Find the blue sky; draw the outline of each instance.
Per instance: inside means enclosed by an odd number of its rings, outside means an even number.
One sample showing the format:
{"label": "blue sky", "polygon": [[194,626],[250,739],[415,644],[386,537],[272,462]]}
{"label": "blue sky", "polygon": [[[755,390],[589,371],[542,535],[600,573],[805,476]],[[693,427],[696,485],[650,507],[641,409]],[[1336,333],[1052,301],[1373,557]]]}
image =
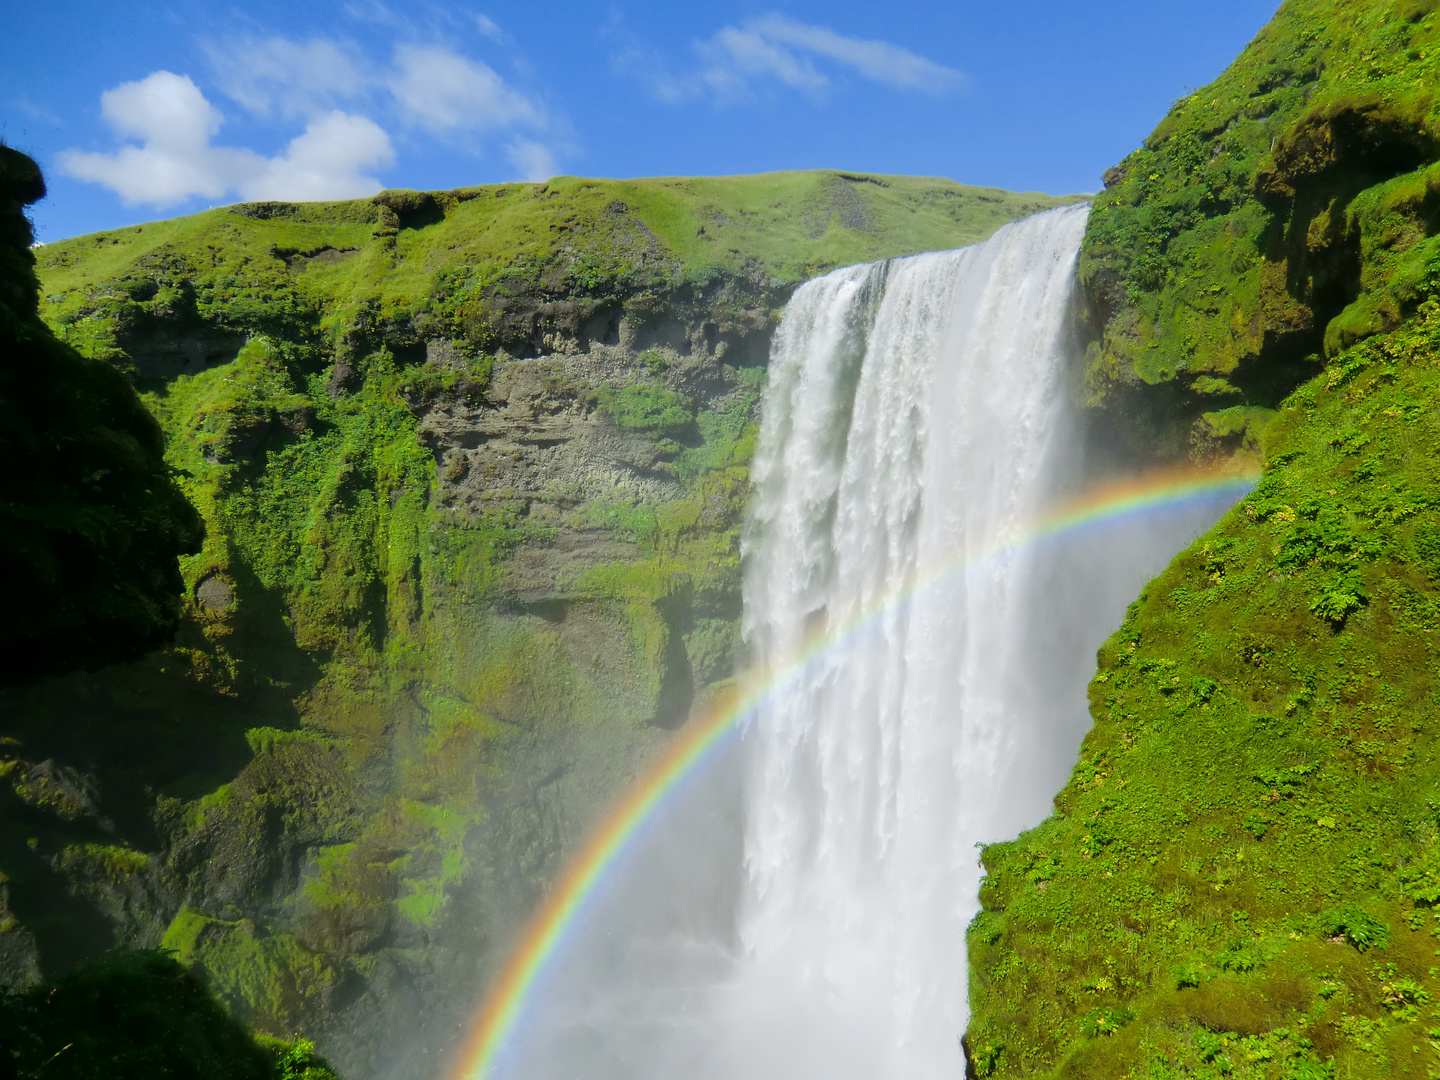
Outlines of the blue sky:
{"label": "blue sky", "polygon": [[47,241],[246,199],[354,198],[386,187],[439,188],[558,175],[621,176],[727,174],[814,167],[951,177],[965,183],[1058,193],[1096,190],[1100,173],[1139,143],[1178,96],[1216,76],[1272,14],[1277,0],[951,0],[945,3],[623,1],[619,2],[435,3],[430,0],[252,0],[243,6],[194,0],[155,0],[145,3],[58,2],[8,6],[0,25],[0,137],[41,161],[51,193],[34,211],[39,238]]}

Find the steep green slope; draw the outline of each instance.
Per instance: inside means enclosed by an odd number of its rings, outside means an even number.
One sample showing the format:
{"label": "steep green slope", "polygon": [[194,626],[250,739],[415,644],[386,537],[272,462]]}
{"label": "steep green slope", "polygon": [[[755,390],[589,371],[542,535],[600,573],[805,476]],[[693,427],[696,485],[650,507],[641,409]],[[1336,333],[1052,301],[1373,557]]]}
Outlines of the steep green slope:
{"label": "steep green slope", "polygon": [[[0,549],[7,616],[0,638],[0,683],[28,682],[47,674],[138,656],[173,634],[181,607],[177,554],[198,549],[201,524],[164,465],[161,429],[120,372],[59,342],[37,316],[30,226],[22,210],[45,193],[39,170],[30,159],[0,144],[0,451],[7,469],[0,486]],[[0,985],[0,1073],[18,1078],[145,1077],[180,1075],[326,1080],[333,1076],[307,1045],[274,1041],[262,1048],[209,993],[172,960],[152,953],[109,957],[70,974],[56,985],[9,996],[3,991],[30,974],[27,955],[6,966]],[[62,793],[67,779],[50,765],[9,779],[43,805]],[[6,848],[20,841],[15,799],[0,806]],[[18,927],[6,917],[0,940],[12,944]],[[0,893],[8,902],[13,882],[0,874]]]}
{"label": "steep green slope", "polygon": [[1440,74],[1437,25],[1431,1],[1351,2],[1286,3],[1239,59],[1214,83],[1177,102],[1143,147],[1105,175],[1107,189],[1097,198],[1081,258],[1081,280],[1099,331],[1087,364],[1092,402],[1124,415],[1137,437],[1174,453],[1194,439],[1203,447],[1216,424],[1189,426],[1199,413],[1271,407],[1316,371],[1321,360],[1365,336],[1393,328],[1433,290],[1437,185],[1435,91]]}
{"label": "steep green slope", "polygon": [[1095,724],[1052,818],[1014,841],[986,848],[982,912],[970,929],[973,1020],[966,1041],[975,1076],[1355,1078],[1440,1075],[1440,764],[1435,632],[1440,626],[1440,251],[1434,205],[1440,17],[1430,3],[1291,1],[1224,77],[1177,105],[1149,142],[1114,174],[1092,217],[1081,269],[1103,336],[1090,352],[1091,403],[1127,425],[1134,443],[1174,454],[1216,455],[1246,440],[1266,461],[1260,486],[1148,587],[1102,652],[1090,695]]}
{"label": "steep green slope", "polygon": [[108,364],[83,356],[60,342],[37,316],[38,286],[31,249],[33,234],[23,208],[43,197],[46,187],[33,160],[0,144],[0,462],[0,589],[10,613],[0,625],[0,686],[30,680],[44,675],[136,657],[173,636],[180,611],[181,582],[176,569],[176,555],[198,548],[201,524],[165,469],[162,433],[121,374]]}
{"label": "steep green slope", "polygon": [[740,599],[738,539],[768,341],[780,307],[798,281],[831,265],[978,241],[1005,221],[1065,201],[903,178],[794,173],[712,180],[558,181],[435,193],[393,192],[352,204],[250,204],[40,248],[45,316],[64,340],[128,373],[167,433],[167,459],[207,525],[203,549],[181,561],[188,601],[176,645],[137,662],[0,696],[0,805],[10,817],[0,845],[9,898],[0,914],[0,976],[16,982],[61,969],[113,943],[168,946],[246,1021],[275,1035],[310,1032],[348,1075],[371,1075],[426,1052],[441,1060],[526,914],[595,817],[707,696],[724,692],[736,661]]}

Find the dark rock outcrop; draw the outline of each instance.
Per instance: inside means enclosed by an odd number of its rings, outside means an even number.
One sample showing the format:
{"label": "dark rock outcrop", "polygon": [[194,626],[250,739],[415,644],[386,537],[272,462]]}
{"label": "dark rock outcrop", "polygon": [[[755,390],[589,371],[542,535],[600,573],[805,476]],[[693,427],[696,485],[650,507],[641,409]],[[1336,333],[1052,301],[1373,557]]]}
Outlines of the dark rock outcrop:
{"label": "dark rock outcrop", "polygon": [[33,161],[11,148],[0,146],[0,462],[0,593],[6,597],[8,615],[0,625],[0,685],[136,657],[172,636],[180,613],[182,586],[176,556],[199,548],[201,520],[173,482],[165,462],[163,433],[122,373],[106,362],[87,359],[55,337],[37,315],[38,284],[30,248],[34,237],[23,208],[44,196],[44,181]]}

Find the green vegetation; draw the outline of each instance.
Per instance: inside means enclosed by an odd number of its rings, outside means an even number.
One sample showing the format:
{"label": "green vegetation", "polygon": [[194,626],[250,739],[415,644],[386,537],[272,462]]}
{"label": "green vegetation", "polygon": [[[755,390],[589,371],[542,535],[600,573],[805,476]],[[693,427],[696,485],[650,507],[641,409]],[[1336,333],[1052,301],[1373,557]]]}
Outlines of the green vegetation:
{"label": "green vegetation", "polygon": [[[986,848],[985,919],[970,930],[975,1011],[971,1047],[1004,1045],[991,1074],[1105,1077],[1210,1075],[1387,1077],[1440,1069],[1432,1037],[1440,892],[1432,869],[1440,838],[1440,759],[1432,749],[1440,721],[1440,686],[1434,679],[1440,584],[1424,563],[1440,493],[1440,420],[1409,405],[1440,396],[1440,303],[1431,302],[1403,329],[1361,343],[1292,395],[1265,436],[1266,474],[1259,487],[1150,585],[1105,649],[1090,693],[1096,723],[1052,819],[1013,842]],[[1095,1025],[1110,1009],[1131,1017],[1111,1031]]]}
{"label": "green vegetation", "polygon": [[262,1037],[258,1042],[177,962],[160,952],[133,952],[103,957],[62,978],[58,983],[0,999],[0,1044],[6,1057],[6,1075],[21,1080],[147,1080],[166,1077],[204,1077],[219,1080],[335,1080],[336,1075],[305,1039],[294,1042]]}
{"label": "green vegetation", "polygon": [[303,948],[292,936],[282,933],[268,934],[249,920],[226,921],[205,916],[185,906],[170,924],[160,945],[190,970],[206,971],[211,991],[230,1008],[231,1014],[245,1023],[261,1019],[272,1023],[289,1021],[292,1028],[304,1020],[307,1006],[333,989],[337,974],[323,957]]}
{"label": "green vegetation", "polygon": [[1257,454],[1265,463],[1259,487],[1149,585],[1103,649],[1090,693],[1095,724],[1052,818],[1014,841],[985,848],[984,910],[969,931],[973,1017],[966,1044],[977,1076],[1359,1078],[1440,1075],[1440,860],[1440,698],[1435,651],[1440,619],[1440,466],[1440,279],[1429,188],[1440,120],[1433,111],[1440,17],[1429,3],[1289,1],[1229,72],[1182,102],[1116,174],[1092,217],[1081,272],[1104,334],[1090,354],[1091,401],[1128,428],[1135,443],[1169,455]]}
{"label": "green vegetation", "polygon": [[[41,250],[45,318],[85,351],[134,367],[126,342],[155,326],[203,325],[218,349],[228,330],[315,342],[326,328],[336,335],[402,329],[392,322],[421,319],[399,338],[407,345],[440,332],[460,333],[478,349],[531,343],[509,315],[515,297],[539,292],[591,301],[617,300],[636,319],[675,311],[674,289],[738,282],[793,284],[835,266],[975,242],[1008,221],[1072,200],[966,187],[941,179],[855,176],[831,172],[796,172],[713,179],[584,180],[572,178],[441,192],[389,192],[371,201],[307,204],[251,204],[59,242]],[[552,318],[560,325],[571,312],[555,312]]]}
{"label": "green vegetation", "polygon": [[1107,190],[1097,198],[1081,258],[1081,279],[1100,333],[1088,363],[1091,399],[1128,418],[1137,438],[1172,454],[1207,441],[1191,424],[1198,414],[1242,401],[1269,408],[1316,372],[1320,364],[1369,335],[1395,329],[1440,282],[1440,241],[1435,240],[1440,120],[1434,91],[1440,74],[1440,15],[1429,0],[1291,0],[1219,80],[1178,101],[1144,146],[1106,175]]}
{"label": "green vegetation", "polygon": [[694,429],[694,406],[683,397],[669,392],[662,387],[641,382],[616,389],[608,385],[601,388],[598,397],[600,406],[621,429],[651,433],[663,438],[672,438],[688,434]]}
{"label": "green vegetation", "polygon": [[426,987],[427,1049],[443,1055],[519,927],[595,818],[695,709],[732,677],[739,647],[739,538],[770,329],[794,285],[829,266],[978,241],[1008,220],[1066,201],[914,179],[817,172],[708,180],[558,181],[426,193],[394,192],[347,204],[248,204],[38,248],[45,320],[91,365],[128,375],[166,436],[165,467],[204,520],[204,538],[180,559],[184,607],[175,644],[138,660],[0,695],[0,983],[28,984],[115,945],[165,945],[242,1021],[274,1037],[309,1032],[341,1067],[383,1072],[407,1046],[387,1033],[413,1027],[411,987]]}
{"label": "green vegetation", "polygon": [[30,246],[34,237],[23,207],[43,197],[46,187],[33,160],[0,144],[0,418],[0,568],[0,585],[11,613],[0,629],[0,686],[135,657],[171,638],[178,624],[181,588],[175,556],[199,545],[200,526],[162,461],[163,435],[122,375],[106,362],[84,356],[60,342],[37,316],[38,285]]}

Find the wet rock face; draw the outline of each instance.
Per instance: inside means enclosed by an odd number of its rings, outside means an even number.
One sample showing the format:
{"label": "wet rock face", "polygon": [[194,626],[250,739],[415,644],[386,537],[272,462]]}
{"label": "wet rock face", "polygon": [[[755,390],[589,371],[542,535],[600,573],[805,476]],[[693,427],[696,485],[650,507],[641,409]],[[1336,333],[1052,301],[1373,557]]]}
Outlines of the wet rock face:
{"label": "wet rock face", "polygon": [[101,816],[98,807],[98,793],[96,780],[73,767],[47,759],[33,765],[18,761],[12,764],[10,779],[16,793],[28,804],[48,810],[64,821],[74,821],[90,817],[102,831],[113,831],[113,824]]}
{"label": "wet rock face", "polygon": [[[697,411],[730,405],[739,389],[736,370],[723,362],[722,353],[698,351],[682,357],[668,349],[637,351],[620,346],[596,345],[582,352],[496,362],[484,400],[448,399],[437,403],[423,418],[419,436],[436,458],[435,504],[474,518],[501,511],[537,526],[558,528],[552,543],[519,549],[514,566],[517,593],[532,602],[563,588],[562,583],[584,567],[636,559],[637,549],[608,530],[575,528],[565,517],[577,506],[598,499],[656,506],[683,496],[686,489],[671,460],[685,445],[668,446],[649,432],[624,429],[599,402],[604,392],[618,388],[655,385],[689,403]],[[665,371],[658,378],[650,368],[663,365]]]}
{"label": "wet rock face", "polygon": [[228,583],[217,576],[212,575],[205,578],[195,587],[195,601],[201,608],[215,612],[223,612],[229,610],[235,602],[234,591]]}
{"label": "wet rock face", "polygon": [[27,988],[47,972],[72,964],[95,950],[135,941],[136,935],[158,938],[169,917],[157,872],[159,864],[129,845],[125,825],[114,820],[119,800],[105,798],[105,787],[97,773],[48,756],[35,761],[15,739],[0,737],[0,853],[6,870],[0,881],[0,991]]}

